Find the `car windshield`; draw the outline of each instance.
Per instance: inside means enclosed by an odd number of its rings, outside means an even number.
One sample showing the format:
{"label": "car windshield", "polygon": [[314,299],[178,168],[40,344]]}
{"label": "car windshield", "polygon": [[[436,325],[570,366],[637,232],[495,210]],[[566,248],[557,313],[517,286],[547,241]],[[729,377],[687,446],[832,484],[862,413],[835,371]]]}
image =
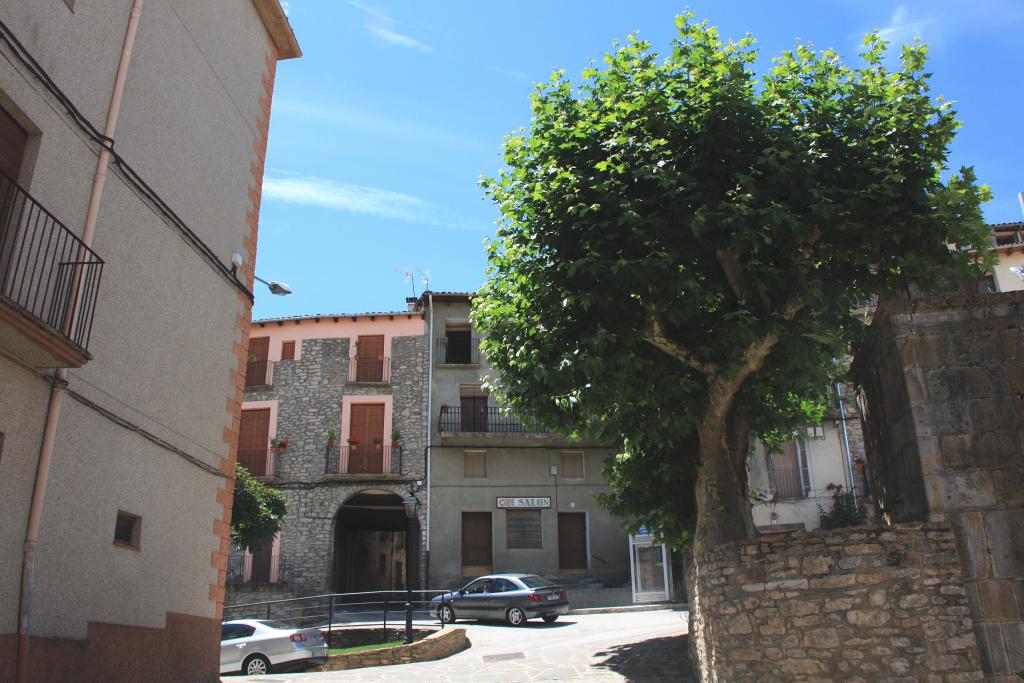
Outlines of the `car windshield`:
{"label": "car windshield", "polygon": [[534,575],[527,576],[518,578],[525,585],[531,589],[541,588],[555,585],[553,582],[540,576]]}

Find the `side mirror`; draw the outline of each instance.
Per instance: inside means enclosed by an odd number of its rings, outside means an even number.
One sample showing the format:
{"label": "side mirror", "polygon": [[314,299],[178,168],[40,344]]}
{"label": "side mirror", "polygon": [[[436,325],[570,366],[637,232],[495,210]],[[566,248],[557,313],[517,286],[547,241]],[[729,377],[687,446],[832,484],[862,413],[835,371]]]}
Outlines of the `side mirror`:
{"label": "side mirror", "polygon": [[461,596],[465,594],[465,588],[461,588],[458,590],[458,594]]}

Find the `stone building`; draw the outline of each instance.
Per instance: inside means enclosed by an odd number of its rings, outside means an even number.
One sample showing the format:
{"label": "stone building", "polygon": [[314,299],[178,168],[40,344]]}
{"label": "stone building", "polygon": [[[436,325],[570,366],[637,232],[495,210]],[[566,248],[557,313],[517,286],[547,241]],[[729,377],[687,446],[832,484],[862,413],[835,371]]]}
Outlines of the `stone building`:
{"label": "stone building", "polygon": [[413,584],[418,586],[425,570],[421,520],[409,524],[401,502],[411,491],[422,498],[425,475],[427,342],[422,311],[407,311],[312,316],[254,321],[248,344],[249,358],[239,440],[239,462],[260,479],[286,494],[289,511],[273,547],[254,555],[233,548],[229,566],[228,587],[231,604],[318,593],[400,589],[406,587],[406,534],[411,532]]}
{"label": "stone building", "polygon": [[237,424],[250,313],[263,168],[277,60],[299,56],[299,49],[278,0],[140,2],[136,0],[0,0],[0,507],[0,681],[216,681]]}
{"label": "stone building", "polygon": [[569,584],[591,576],[613,585],[625,585],[629,576],[629,542],[618,521],[597,503],[596,494],[610,491],[601,474],[610,449],[591,441],[573,442],[535,428],[502,410],[482,385],[485,377],[494,373],[479,349],[479,340],[470,323],[470,294],[428,291],[420,297],[417,307],[425,313],[429,339],[430,402],[427,536],[425,540],[429,556],[429,580],[432,587],[458,586],[470,577],[493,572],[528,572],[560,577]]}

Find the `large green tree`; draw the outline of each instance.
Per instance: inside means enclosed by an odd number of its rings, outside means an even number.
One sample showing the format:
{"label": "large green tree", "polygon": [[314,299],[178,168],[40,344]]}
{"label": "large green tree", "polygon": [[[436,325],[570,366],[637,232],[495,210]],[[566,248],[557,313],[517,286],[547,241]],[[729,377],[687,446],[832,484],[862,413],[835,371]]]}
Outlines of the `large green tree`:
{"label": "large green tree", "polygon": [[270,547],[276,534],[280,531],[287,511],[287,505],[285,497],[281,492],[271,488],[253,478],[243,466],[236,464],[236,472],[230,534],[235,545],[241,548],[256,552]]}
{"label": "large green tree", "polygon": [[505,141],[506,170],[483,184],[502,214],[497,237],[489,246],[488,278],[473,313],[489,360],[501,375],[493,388],[512,408],[556,429],[611,439],[623,445],[609,472],[617,491],[610,502],[619,512],[640,512],[680,541],[694,529],[697,549],[754,535],[748,504],[745,468],[750,436],[787,428],[804,412],[804,399],[817,397],[862,326],[849,311],[872,293],[889,294],[981,272],[987,262],[960,257],[970,245],[987,244],[979,205],[988,198],[969,168],[944,178],[948,149],[959,124],[949,104],[930,96],[925,46],[903,47],[898,68],[888,69],[883,58],[887,45],[876,35],[868,36],[859,66],[848,66],[832,51],[817,52],[802,44],[776,58],[764,75],[758,76],[753,38],[724,43],[714,28],[683,15],[669,53],[662,58],[635,36],[604,57],[604,68],[588,67],[576,86],[558,71],[532,95],[532,123]]}

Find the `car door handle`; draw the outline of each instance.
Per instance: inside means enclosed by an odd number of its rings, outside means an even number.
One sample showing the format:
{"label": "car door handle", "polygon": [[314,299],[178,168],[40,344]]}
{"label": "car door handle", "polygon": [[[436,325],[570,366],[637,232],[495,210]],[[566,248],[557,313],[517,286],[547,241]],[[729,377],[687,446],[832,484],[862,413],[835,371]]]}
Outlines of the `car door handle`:
{"label": "car door handle", "polygon": [[244,644],[237,644],[236,647],[240,649],[242,649],[247,645],[243,643]]}

